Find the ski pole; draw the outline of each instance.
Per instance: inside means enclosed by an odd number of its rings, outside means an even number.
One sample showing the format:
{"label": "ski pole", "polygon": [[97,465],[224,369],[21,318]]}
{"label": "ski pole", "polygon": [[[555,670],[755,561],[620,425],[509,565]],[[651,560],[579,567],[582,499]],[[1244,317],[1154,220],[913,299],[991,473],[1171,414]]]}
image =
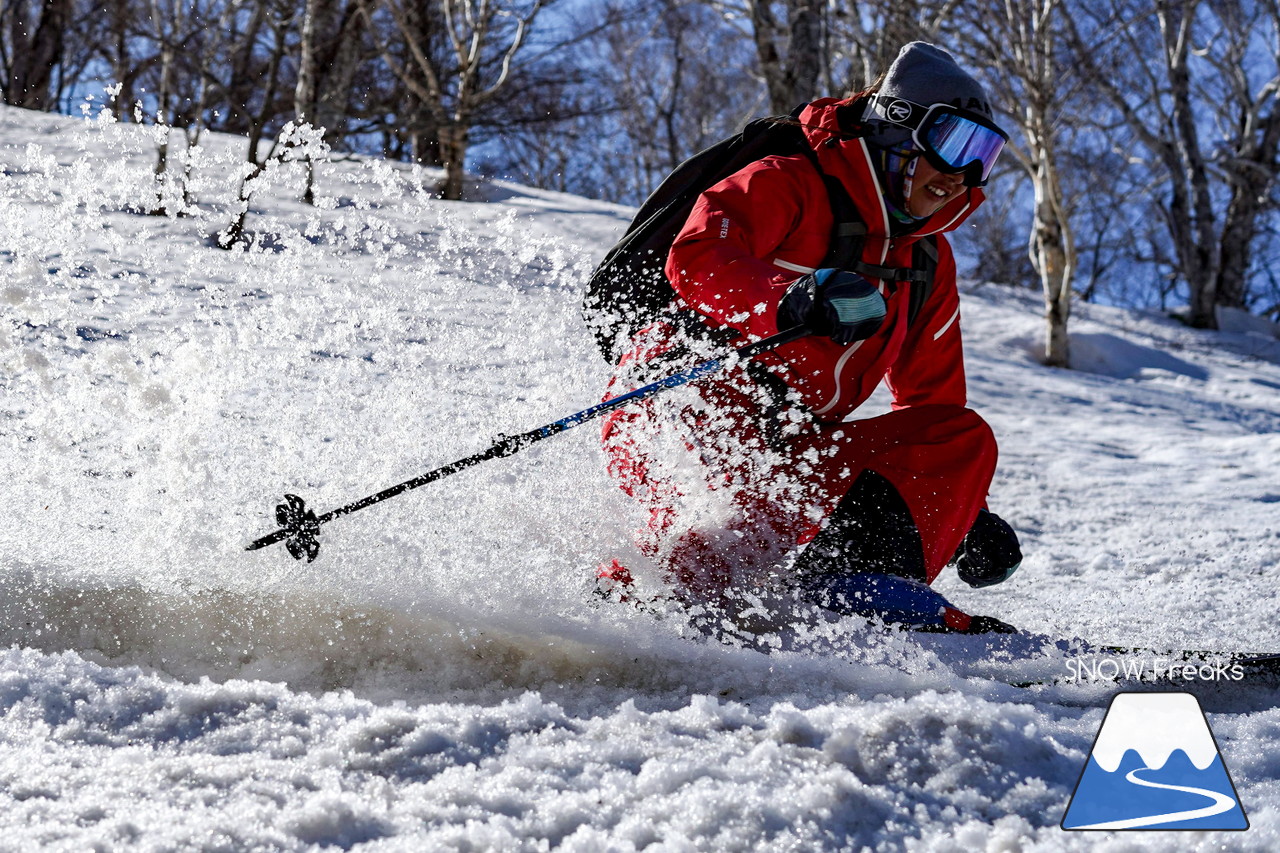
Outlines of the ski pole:
{"label": "ski pole", "polygon": [[315,559],[319,551],[318,535],[320,526],[342,516],[350,514],[427,484],[434,482],[488,460],[510,456],[541,440],[565,431],[619,408],[644,400],[666,390],[692,383],[718,372],[732,362],[748,359],[810,334],[808,327],[798,326],[735,350],[732,355],[708,360],[651,383],[548,424],[514,436],[503,436],[488,449],[448,464],[318,516],[295,494],[285,494],[285,502],[276,506],[275,513],[278,529],[248,544],[246,550],[256,550],[284,541],[291,557],[309,562]]}

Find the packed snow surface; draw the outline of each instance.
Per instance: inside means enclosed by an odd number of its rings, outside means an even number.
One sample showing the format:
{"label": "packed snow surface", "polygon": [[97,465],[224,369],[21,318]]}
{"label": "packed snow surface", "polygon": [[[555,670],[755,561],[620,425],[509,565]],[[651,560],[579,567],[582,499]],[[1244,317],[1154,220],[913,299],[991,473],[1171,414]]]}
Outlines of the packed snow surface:
{"label": "packed snow surface", "polygon": [[[291,492],[320,513],[595,403],[608,374],[576,312],[586,274],[629,220],[627,209],[498,182],[482,203],[443,203],[430,194],[433,173],[378,161],[332,157],[317,164],[315,206],[302,205],[303,155],[325,153],[310,139],[251,183],[246,244],[224,251],[210,238],[232,220],[245,143],[212,136],[188,154],[173,134],[169,177],[156,178],[156,129],[0,109],[0,781],[0,850],[438,850],[1136,850],[1280,849],[1280,695],[1275,684],[1192,680],[1252,825],[1246,833],[1069,833],[1058,827],[1111,695],[1134,685],[1068,670],[1065,657],[965,654],[849,620],[796,633],[774,653],[697,638],[682,621],[590,602],[593,567],[616,556],[635,566],[642,587],[660,584],[627,545],[637,512],[607,479],[592,425],[325,525],[317,562],[295,563],[280,546],[247,553],[243,545],[275,528],[274,505]],[[1010,583],[974,592],[948,574],[938,587],[961,606],[1051,636],[1156,649],[1276,649],[1274,588],[1280,568],[1280,342],[1264,329],[1229,334],[1192,331],[1158,315],[1082,305],[1072,323],[1076,371],[1044,369],[1033,358],[1042,325],[1037,294],[972,281],[962,285],[971,403],[993,424],[1002,452],[990,505],[1021,532],[1027,561]]]}

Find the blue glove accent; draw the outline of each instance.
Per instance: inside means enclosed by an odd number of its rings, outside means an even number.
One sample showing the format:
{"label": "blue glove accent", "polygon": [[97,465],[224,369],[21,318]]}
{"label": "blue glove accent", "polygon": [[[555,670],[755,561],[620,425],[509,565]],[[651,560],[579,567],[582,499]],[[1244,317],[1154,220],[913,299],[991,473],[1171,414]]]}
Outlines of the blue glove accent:
{"label": "blue glove accent", "polygon": [[945,598],[925,584],[894,575],[879,573],[854,573],[845,575],[827,575],[805,579],[801,588],[806,598],[821,606],[839,613],[879,618],[887,622],[919,627],[944,627],[944,608],[953,607]]}
{"label": "blue glove accent", "polygon": [[877,289],[861,276],[845,270],[825,268],[798,279],[790,285],[778,308],[778,326],[781,330],[803,325],[815,334],[829,336],[836,344],[847,345],[870,337],[879,329],[886,315],[887,308],[884,299]]}

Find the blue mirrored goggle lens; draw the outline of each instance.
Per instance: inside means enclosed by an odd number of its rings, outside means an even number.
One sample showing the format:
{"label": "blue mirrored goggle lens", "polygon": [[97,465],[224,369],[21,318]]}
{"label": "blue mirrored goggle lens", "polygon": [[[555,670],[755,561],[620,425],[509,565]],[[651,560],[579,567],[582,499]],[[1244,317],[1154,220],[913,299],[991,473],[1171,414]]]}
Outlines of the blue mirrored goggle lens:
{"label": "blue mirrored goggle lens", "polygon": [[951,113],[938,113],[932,117],[924,135],[924,140],[938,158],[958,172],[976,162],[981,163],[981,175],[984,182],[988,177],[1005,144],[1005,139],[999,132],[962,116]]}

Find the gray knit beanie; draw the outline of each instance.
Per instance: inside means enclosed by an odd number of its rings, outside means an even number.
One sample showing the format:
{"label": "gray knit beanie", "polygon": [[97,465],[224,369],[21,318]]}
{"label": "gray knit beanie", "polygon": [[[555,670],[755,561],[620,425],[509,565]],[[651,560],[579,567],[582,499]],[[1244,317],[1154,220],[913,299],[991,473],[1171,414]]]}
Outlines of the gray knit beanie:
{"label": "gray knit beanie", "polygon": [[903,47],[889,69],[880,88],[877,104],[869,109],[864,119],[874,130],[866,137],[868,142],[882,148],[890,148],[910,139],[911,129],[885,122],[885,102],[892,98],[900,98],[926,107],[938,103],[946,103],[993,118],[992,111],[983,87],[957,64],[949,53],[933,45],[923,42],[912,42]]}

